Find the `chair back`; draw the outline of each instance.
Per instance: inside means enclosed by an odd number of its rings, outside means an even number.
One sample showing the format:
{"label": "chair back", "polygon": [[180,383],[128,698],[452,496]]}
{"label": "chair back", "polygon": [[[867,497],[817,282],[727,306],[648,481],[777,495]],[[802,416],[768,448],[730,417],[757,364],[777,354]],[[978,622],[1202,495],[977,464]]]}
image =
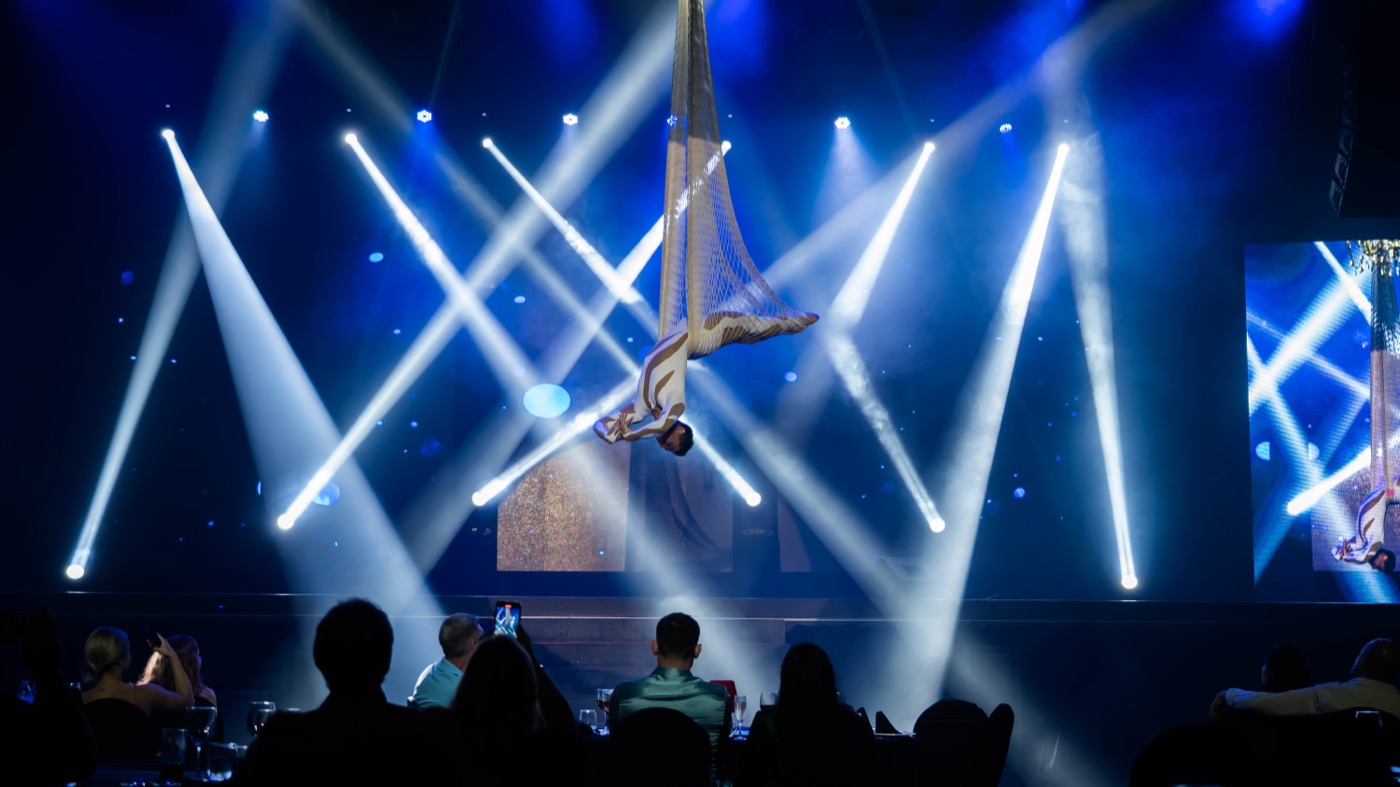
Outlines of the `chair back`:
{"label": "chair back", "polygon": [[993,710],[989,717],[981,749],[980,766],[977,783],[994,786],[999,784],[1008,754],[1015,718],[1013,710],[1009,705],[1001,703]]}
{"label": "chair back", "polygon": [[[1167,729],[1146,745],[1134,758],[1129,783],[1130,787],[1170,787],[1174,785],[1235,785],[1254,784],[1260,774],[1260,767],[1249,746],[1236,732],[1221,725],[1189,724]],[[1304,783],[1288,780],[1282,783]]]}
{"label": "chair back", "polygon": [[156,726],[142,709],[133,703],[119,699],[99,699],[83,704],[83,711],[97,743],[99,758],[114,758],[147,759],[155,757],[158,740],[158,732]]}
{"label": "chair back", "polygon": [[954,699],[943,699],[935,703],[920,714],[914,726],[914,730],[923,768],[929,778],[938,783],[972,784],[981,764],[967,753],[982,751],[989,724],[987,715],[975,703]]}
{"label": "chair back", "polygon": [[670,708],[652,707],[631,714],[611,725],[614,769],[618,784],[629,786],[666,785],[677,787],[704,787],[710,783],[712,756],[709,734],[696,722],[681,712]]}

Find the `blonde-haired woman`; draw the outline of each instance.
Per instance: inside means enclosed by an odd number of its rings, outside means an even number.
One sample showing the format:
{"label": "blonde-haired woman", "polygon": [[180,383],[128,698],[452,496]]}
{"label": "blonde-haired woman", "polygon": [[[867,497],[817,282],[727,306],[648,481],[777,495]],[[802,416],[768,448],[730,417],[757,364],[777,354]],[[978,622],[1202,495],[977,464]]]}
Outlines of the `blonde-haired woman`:
{"label": "blonde-haired woman", "polygon": [[101,627],[92,632],[86,641],[85,652],[84,677],[94,685],[82,695],[84,705],[101,700],[119,700],[131,703],[149,715],[154,710],[173,710],[193,705],[194,695],[189,678],[170,644],[158,634],[159,645],[156,651],[170,660],[173,674],[173,690],[151,683],[138,685],[126,682],[124,677],[131,665],[131,653],[127,635],[120,629]]}

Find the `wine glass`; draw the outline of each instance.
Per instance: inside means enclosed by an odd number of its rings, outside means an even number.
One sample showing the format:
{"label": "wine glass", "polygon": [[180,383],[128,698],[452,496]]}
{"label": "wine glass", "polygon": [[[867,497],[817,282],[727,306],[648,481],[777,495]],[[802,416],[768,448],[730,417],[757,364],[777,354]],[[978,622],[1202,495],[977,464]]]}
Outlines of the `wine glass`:
{"label": "wine glass", "polygon": [[276,711],[275,703],[271,701],[252,701],[250,705],[247,717],[247,728],[250,734],[256,737],[267,723],[270,718]]}
{"label": "wine glass", "polygon": [[592,730],[598,726],[598,718],[597,711],[592,709],[584,709],[579,711],[579,722],[588,726]]}
{"label": "wine glass", "polygon": [[599,688],[597,691],[597,702],[598,706],[603,712],[605,717],[610,714],[611,708],[611,697],[614,690],[610,688]]}
{"label": "wine glass", "polygon": [[737,719],[737,724],[741,729],[744,725],[744,720],[747,704],[747,697],[744,695],[736,695],[734,698],[734,708]]}
{"label": "wine glass", "polygon": [[212,734],[217,717],[217,709],[209,706],[195,706],[186,709],[186,728],[195,743],[196,775],[196,781],[206,781],[201,755],[203,744],[208,741]]}

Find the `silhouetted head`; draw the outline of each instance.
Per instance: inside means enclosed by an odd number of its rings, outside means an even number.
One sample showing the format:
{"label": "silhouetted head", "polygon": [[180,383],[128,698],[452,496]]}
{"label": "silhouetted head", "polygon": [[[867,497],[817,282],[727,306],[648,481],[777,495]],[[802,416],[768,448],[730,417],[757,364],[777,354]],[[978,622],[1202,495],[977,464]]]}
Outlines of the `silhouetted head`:
{"label": "silhouetted head", "polygon": [[439,642],[445,657],[450,660],[469,658],[482,635],[483,630],[475,616],[465,613],[456,613],[446,618],[440,626],[439,635]]}
{"label": "silhouetted head", "polygon": [[1400,647],[1390,640],[1381,638],[1373,640],[1365,645],[1360,652],[1352,668],[1352,676],[1377,680],[1393,684],[1400,676]]}
{"label": "silhouetted head", "polygon": [[317,625],[313,647],[313,659],[331,691],[357,691],[376,688],[381,685],[390,667],[393,642],[393,631],[387,616],[379,607],[364,599],[352,599],[336,604]]}
{"label": "silhouetted head", "polygon": [[687,614],[676,612],[667,615],[660,619],[656,627],[656,638],[651,643],[652,652],[658,657],[658,663],[665,661],[687,670],[703,649],[699,643],[700,631],[699,623]]}
{"label": "silhouetted head", "polygon": [[489,745],[482,737],[497,741],[518,741],[535,729],[538,694],[534,666],[529,656],[516,640],[508,636],[493,634],[484,637],[478,642],[461,680],[451,706],[466,731],[478,744]]}
{"label": "silhouetted head", "polygon": [[678,420],[674,424],[659,436],[657,440],[664,449],[678,456],[684,456],[691,448],[693,444],[693,430],[687,425]]}
{"label": "silhouetted head", "polygon": [[119,667],[118,678],[130,667],[131,657],[129,642],[127,635],[119,629],[108,627],[99,627],[90,634],[85,645],[85,660],[83,668],[84,677],[90,682],[94,682],[113,669]]}
{"label": "silhouetted head", "polygon": [[1278,645],[1270,650],[1261,669],[1261,682],[1263,691],[1274,693],[1302,688],[1312,685],[1303,654],[1296,648],[1290,645]]}
{"label": "silhouetted head", "polygon": [[831,708],[839,704],[834,668],[828,656],[822,648],[810,642],[803,642],[792,646],[782,662],[780,676],[779,707],[788,710],[811,710]]}
{"label": "silhouetted head", "polygon": [[1368,562],[1373,569],[1387,573],[1392,573],[1396,567],[1396,556],[1394,552],[1381,548],[1373,555]]}

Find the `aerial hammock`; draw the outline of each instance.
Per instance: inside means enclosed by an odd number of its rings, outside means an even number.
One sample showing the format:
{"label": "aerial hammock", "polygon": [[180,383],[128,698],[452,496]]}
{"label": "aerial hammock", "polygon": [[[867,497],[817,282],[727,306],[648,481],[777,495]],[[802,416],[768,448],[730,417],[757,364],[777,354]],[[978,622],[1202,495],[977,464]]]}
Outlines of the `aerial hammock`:
{"label": "aerial hammock", "polygon": [[781,300],[762,277],[744,246],[730,198],[713,93],[703,12],[704,0],[678,0],[671,106],[671,128],[668,135],[663,248],[658,340],[643,362],[636,399],[595,423],[594,431],[609,443],[655,436],[665,450],[683,456],[693,443],[693,431],[679,419],[685,411],[684,386],[687,360],[703,357],[730,343],[755,343],[779,334],[798,333],[819,319],[815,314],[795,311]]}

